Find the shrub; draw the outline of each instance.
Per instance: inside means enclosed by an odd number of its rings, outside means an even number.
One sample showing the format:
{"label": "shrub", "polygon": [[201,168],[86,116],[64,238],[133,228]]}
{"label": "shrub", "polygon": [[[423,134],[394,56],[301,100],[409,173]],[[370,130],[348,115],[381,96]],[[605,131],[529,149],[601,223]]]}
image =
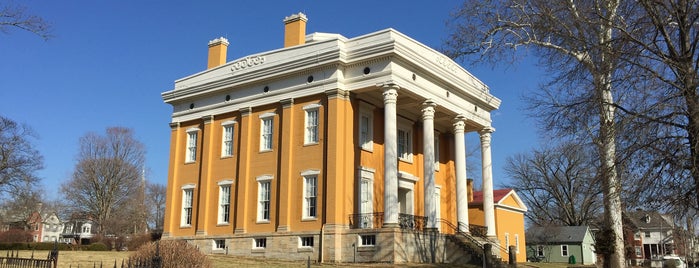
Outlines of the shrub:
{"label": "shrub", "polygon": [[25,242],[32,242],[33,238],[32,232],[19,229],[11,229],[4,232],[0,232],[0,242],[6,243]]}
{"label": "shrub", "polygon": [[135,235],[131,237],[131,239],[127,241],[125,246],[129,249],[131,250],[135,250],[148,243],[151,242],[151,235],[149,234],[138,234],[140,235]]}
{"label": "shrub", "polygon": [[108,251],[109,249],[109,247],[105,244],[101,242],[97,242],[89,245],[84,246],[84,248],[82,249],[89,251]]}
{"label": "shrub", "polygon": [[199,251],[196,247],[182,240],[160,240],[160,241],[148,243],[139,248],[139,249],[129,257],[133,260],[137,260],[148,261],[154,259],[155,255],[157,246],[162,262],[162,267],[186,267],[209,268],[211,267],[211,263],[207,256]]}

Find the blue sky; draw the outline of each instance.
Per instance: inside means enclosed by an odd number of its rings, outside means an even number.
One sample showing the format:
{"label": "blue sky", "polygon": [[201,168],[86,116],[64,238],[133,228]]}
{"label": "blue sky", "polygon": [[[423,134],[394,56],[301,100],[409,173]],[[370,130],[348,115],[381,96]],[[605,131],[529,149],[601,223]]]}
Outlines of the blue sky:
{"label": "blue sky", "polygon": [[[28,7],[28,12],[41,16],[52,24],[54,37],[47,41],[25,32],[13,30],[7,34],[0,34],[0,114],[31,126],[40,137],[33,143],[44,157],[45,168],[37,173],[42,179],[50,198],[58,197],[61,183],[69,179],[75,164],[79,138],[89,132],[103,133],[108,126],[132,127],[138,139],[146,145],[148,177],[150,181],[165,184],[167,180],[171,107],[162,101],[159,93],[173,89],[175,80],[206,69],[207,42],[222,35],[231,42],[228,51],[229,61],[254,53],[280,48],[283,44],[283,17],[302,11],[309,17],[307,32],[339,33],[349,38],[387,28],[393,28],[431,47],[439,49],[447,37],[446,20],[461,1],[147,1],[78,1],[26,0],[15,2]],[[529,63],[522,63],[515,66],[463,66],[490,87],[491,93],[502,100],[501,108],[493,113],[493,168],[496,187],[507,184],[508,179],[502,170],[506,157],[528,151],[539,144],[534,120],[526,118],[520,97],[537,89],[541,74],[537,67]],[[472,165],[479,160],[479,155],[467,159],[475,169],[468,170],[468,177],[480,178],[480,167]],[[479,148],[477,136],[471,132],[468,136],[467,147],[470,152]]]}

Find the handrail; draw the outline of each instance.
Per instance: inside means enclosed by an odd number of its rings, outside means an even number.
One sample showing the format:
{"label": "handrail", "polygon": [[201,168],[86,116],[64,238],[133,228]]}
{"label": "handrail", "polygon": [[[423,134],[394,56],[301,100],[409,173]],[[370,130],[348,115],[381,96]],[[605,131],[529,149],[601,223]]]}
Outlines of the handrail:
{"label": "handrail", "polygon": [[[459,227],[465,227],[463,228],[459,228],[455,225],[447,220],[439,218],[439,221],[444,224],[450,227],[456,233],[462,236],[467,238],[470,242],[474,243],[482,247],[484,243],[474,238],[473,235],[474,235],[482,239],[486,242],[492,245],[496,248],[504,252],[509,252],[506,248],[487,237],[487,227],[483,226],[473,225],[468,225],[462,222],[457,223]],[[461,231],[463,229],[469,230],[469,232],[465,232]]]}

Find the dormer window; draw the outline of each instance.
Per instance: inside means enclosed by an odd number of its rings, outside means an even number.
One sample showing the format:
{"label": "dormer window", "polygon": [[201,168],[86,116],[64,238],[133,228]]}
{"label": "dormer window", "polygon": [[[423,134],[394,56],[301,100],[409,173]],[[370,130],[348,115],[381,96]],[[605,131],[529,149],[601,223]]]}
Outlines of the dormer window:
{"label": "dormer window", "polygon": [[650,216],[647,214],[645,214],[643,218],[643,219],[646,223],[650,223]]}

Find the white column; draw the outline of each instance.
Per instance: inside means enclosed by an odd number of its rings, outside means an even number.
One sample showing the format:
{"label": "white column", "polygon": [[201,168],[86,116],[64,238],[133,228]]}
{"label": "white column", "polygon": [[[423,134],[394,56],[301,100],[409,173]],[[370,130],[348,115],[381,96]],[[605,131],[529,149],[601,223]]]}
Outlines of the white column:
{"label": "white column", "polygon": [[466,164],[465,129],[465,118],[463,115],[459,115],[454,119],[453,123],[455,139],[455,156],[456,188],[457,224],[459,231],[465,232],[469,232],[468,225],[469,225],[468,214],[468,200],[467,185]]}
{"label": "white column", "polygon": [[388,84],[383,86],[384,108],[384,194],[384,220],[383,227],[389,228],[398,227],[398,215],[399,211],[398,202],[398,194],[397,137],[397,127],[396,104],[398,94],[397,91],[398,87],[394,84]]}
{"label": "white column", "polygon": [[482,180],[483,204],[485,223],[487,230],[487,237],[496,237],[496,231],[494,215],[494,204],[493,189],[492,172],[491,149],[491,134],[496,130],[491,127],[486,127],[479,131],[481,144],[482,168]]}
{"label": "white column", "polygon": [[435,198],[435,172],[434,127],[434,118],[436,103],[429,99],[422,103],[423,136],[423,150],[424,190],[424,203],[425,215],[427,218],[427,228],[437,228],[437,223],[436,219],[437,215],[437,206]]}

